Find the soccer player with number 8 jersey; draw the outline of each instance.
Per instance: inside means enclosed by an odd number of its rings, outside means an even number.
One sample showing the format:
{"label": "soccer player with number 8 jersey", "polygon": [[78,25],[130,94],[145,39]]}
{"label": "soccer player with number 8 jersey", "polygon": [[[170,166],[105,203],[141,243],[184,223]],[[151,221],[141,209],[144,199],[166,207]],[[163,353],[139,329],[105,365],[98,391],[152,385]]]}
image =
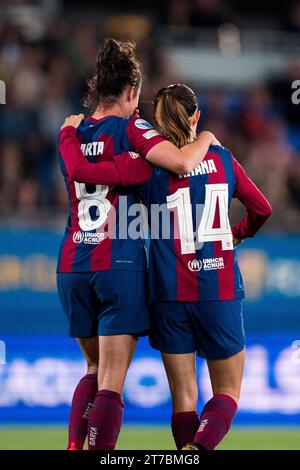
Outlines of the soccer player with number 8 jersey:
{"label": "soccer player with number 8 jersey", "polygon": [[[144,242],[141,238],[135,239],[123,235],[133,218],[124,221],[122,208],[120,204],[121,196],[126,196],[128,205],[137,204],[139,200],[135,192],[102,183],[95,184],[91,175],[80,181],[73,177],[64,159],[60,158],[61,169],[64,176],[69,199],[69,218],[59,255],[57,273],[57,282],[60,299],[69,323],[70,336],[77,339],[87,363],[87,373],[81,380],[75,390],[70,413],[68,450],[82,450],[87,434],[89,450],[113,450],[121,427],[123,411],[122,391],[127,372],[139,336],[146,335],[149,329],[149,316],[146,298],[146,259]],[[128,42],[122,43],[111,39],[104,42],[98,53],[95,74],[89,82],[88,104],[93,111],[92,117],[88,117],[79,125],[78,136],[86,159],[94,168],[99,160],[109,163],[115,154],[129,151],[133,157],[138,152],[144,158],[179,174],[191,170],[203,159],[214,136],[208,132],[203,132],[197,140],[181,150],[162,136],[147,122],[135,115],[141,89],[142,80],[141,67],[134,54],[134,45]],[[149,173],[137,180],[133,172],[129,185],[147,181]],[[62,135],[59,149],[63,149],[64,139]]]}
{"label": "soccer player with number 8 jersey", "polygon": [[[140,158],[133,158],[128,152],[115,156],[110,163],[89,164],[82,154],[71,118],[62,132],[61,152],[66,165],[75,180],[83,181],[90,176],[92,182],[126,186],[132,183],[132,174],[144,184],[136,189],[148,210],[150,226],[157,228],[151,217],[151,206],[165,204],[170,214],[170,237],[163,236],[163,228],[159,225],[159,236],[151,239],[150,248],[149,271],[151,308],[150,323],[150,341],[152,346],[161,351],[169,381],[173,402],[172,432],[178,449],[195,450],[213,450],[227,432],[237,410],[244,363],[244,335],[242,315],[243,281],[239,270],[234,246],[247,237],[253,236],[271,214],[270,205],[228,150],[218,145],[211,145],[204,160],[193,170],[184,175],[177,175],[158,167],[152,167],[149,175],[149,164]],[[191,89],[183,85],[171,85],[160,90],[155,99],[155,118],[160,133],[180,147],[193,140],[200,114],[195,96]],[[207,360],[214,395],[205,406],[199,417],[197,410],[197,389],[195,363],[195,353]],[[228,214],[232,197],[237,197],[247,207],[247,215],[231,229]],[[147,174],[147,182],[142,181]]]}

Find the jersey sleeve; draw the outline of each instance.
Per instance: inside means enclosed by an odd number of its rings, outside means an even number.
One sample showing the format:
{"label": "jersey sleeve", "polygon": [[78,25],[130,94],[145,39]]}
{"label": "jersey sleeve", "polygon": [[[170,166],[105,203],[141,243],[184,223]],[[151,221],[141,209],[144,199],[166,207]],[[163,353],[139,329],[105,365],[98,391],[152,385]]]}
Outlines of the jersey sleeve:
{"label": "jersey sleeve", "polygon": [[133,118],[129,120],[127,127],[127,136],[128,140],[134,151],[140,154],[145,159],[150,150],[158,144],[167,140],[159,134],[148,121],[140,118]]}
{"label": "jersey sleeve", "polygon": [[266,221],[272,213],[272,209],[270,204],[254,183],[248,176],[243,168],[233,156],[233,165],[236,184],[235,187],[234,197],[238,198],[246,208],[247,213],[243,219],[232,228],[233,236],[239,239],[243,239],[247,237],[252,237],[261,227]]}
{"label": "jersey sleeve", "polygon": [[123,186],[129,186],[142,185],[148,182],[152,176],[153,170],[153,166],[145,160],[137,153],[129,151],[113,157],[113,161],[115,164],[119,173],[120,183]]}
{"label": "jersey sleeve", "polygon": [[114,156],[112,160],[98,163],[89,163],[81,150],[75,127],[68,126],[62,130],[60,136],[60,153],[65,165],[67,174],[75,181],[93,184],[101,184],[130,186],[141,185],[148,181],[152,174],[152,166],[137,154],[133,152],[125,152],[119,155]]}

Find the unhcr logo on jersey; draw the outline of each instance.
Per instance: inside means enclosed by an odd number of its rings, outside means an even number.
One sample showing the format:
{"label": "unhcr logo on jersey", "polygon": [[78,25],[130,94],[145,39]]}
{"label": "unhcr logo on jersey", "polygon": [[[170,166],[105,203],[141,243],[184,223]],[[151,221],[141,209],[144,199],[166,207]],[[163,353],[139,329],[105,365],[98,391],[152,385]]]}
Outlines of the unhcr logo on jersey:
{"label": "unhcr logo on jersey", "polygon": [[95,245],[101,243],[105,238],[105,233],[99,232],[94,233],[92,232],[88,232],[78,231],[73,233],[73,242],[77,244],[81,244],[82,243],[91,245]]}
{"label": "unhcr logo on jersey", "polygon": [[0,80],[0,104],[6,104],[6,86],[4,81]]}
{"label": "unhcr logo on jersey", "polygon": [[224,268],[224,260],[221,256],[220,258],[206,258],[202,260],[198,260],[196,259],[188,261],[188,266],[189,270],[193,272],[197,272],[201,270],[203,268],[204,271],[218,270]]}
{"label": "unhcr logo on jersey", "polygon": [[201,270],[202,268],[202,262],[201,260],[193,259],[195,260],[190,260],[188,263],[188,267],[190,271],[195,272],[197,272]]}
{"label": "unhcr logo on jersey", "polygon": [[83,242],[84,240],[84,233],[80,231],[78,231],[73,233],[73,242],[78,244]]}
{"label": "unhcr logo on jersey", "polygon": [[6,347],[5,342],[0,340],[0,365],[2,365],[6,364]]}

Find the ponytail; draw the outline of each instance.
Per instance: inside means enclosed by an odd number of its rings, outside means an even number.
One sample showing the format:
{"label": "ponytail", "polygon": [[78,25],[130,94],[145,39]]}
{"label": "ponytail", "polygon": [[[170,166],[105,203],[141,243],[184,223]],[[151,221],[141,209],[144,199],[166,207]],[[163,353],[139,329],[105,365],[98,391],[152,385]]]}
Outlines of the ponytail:
{"label": "ponytail", "polygon": [[185,85],[177,84],[162,88],[157,94],[154,102],[155,108],[155,116],[159,130],[163,136],[180,148],[189,143],[193,140],[193,133],[191,127],[190,119],[198,108],[197,98],[192,90]]}

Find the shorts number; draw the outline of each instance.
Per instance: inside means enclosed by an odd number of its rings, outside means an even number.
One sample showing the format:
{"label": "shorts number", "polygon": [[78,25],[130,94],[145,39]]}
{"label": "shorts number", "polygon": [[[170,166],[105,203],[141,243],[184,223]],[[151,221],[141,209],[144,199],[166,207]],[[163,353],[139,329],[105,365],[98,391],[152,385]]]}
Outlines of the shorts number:
{"label": "shorts number", "polygon": [[[208,242],[221,241],[222,245],[222,250],[233,250],[233,245],[232,234],[228,214],[228,184],[207,184],[205,187],[205,202],[201,219],[197,232],[197,242]],[[171,209],[177,208],[177,213],[182,255],[196,252],[193,228],[192,208],[189,188],[181,188],[171,195],[167,196],[167,207]],[[213,228],[214,221],[217,205],[219,202],[220,227]]]}
{"label": "shorts number", "polygon": [[[92,193],[87,192],[86,184],[82,183],[74,182],[77,199],[79,200],[78,211],[78,216],[80,228],[84,231],[88,231],[97,229],[106,221],[108,213],[110,209],[111,205],[110,201],[106,197],[109,190],[109,186],[105,185],[96,185],[96,190]],[[97,211],[97,218],[93,221],[91,217],[90,210],[92,207],[96,207]]]}

